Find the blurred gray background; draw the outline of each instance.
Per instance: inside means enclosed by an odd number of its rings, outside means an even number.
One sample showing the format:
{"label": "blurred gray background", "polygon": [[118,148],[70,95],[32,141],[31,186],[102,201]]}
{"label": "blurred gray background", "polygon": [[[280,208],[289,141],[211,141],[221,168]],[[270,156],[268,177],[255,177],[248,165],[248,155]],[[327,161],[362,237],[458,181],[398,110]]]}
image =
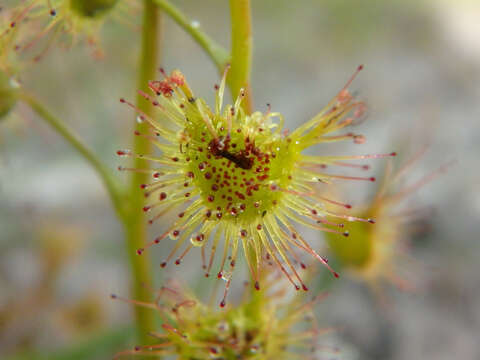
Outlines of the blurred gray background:
{"label": "blurred gray background", "polygon": [[[406,178],[416,180],[453,158],[458,162],[447,172],[409,198],[412,203],[429,206],[428,230],[415,239],[411,255],[423,265],[415,275],[422,285],[415,294],[388,290],[392,303],[388,310],[382,309],[365,287],[345,279],[335,285],[329,298],[319,306],[321,324],[340,328],[332,341],[343,350],[325,358],[407,360],[480,359],[480,278],[478,234],[480,230],[480,176],[478,158],[480,154],[480,2],[463,0],[381,1],[326,0],[318,1],[263,0],[253,2],[254,30],[253,88],[255,107],[263,111],[267,102],[286,117],[287,127],[292,129],[317,113],[343,85],[359,64],[366,66],[351,88],[368,103],[368,120],[357,129],[367,137],[366,145],[332,145],[333,153],[378,153],[396,150],[406,158],[428,143],[428,152]],[[83,359],[107,358],[131,340],[131,308],[112,303],[108,296],[111,292],[128,294],[128,270],[121,226],[115,217],[101,183],[89,166],[39,119],[20,106],[0,128],[0,354],[21,358],[20,354],[72,354],[64,349],[78,349]],[[138,29],[110,23],[102,32],[106,58],[95,61],[84,47],[52,50],[45,59],[22,76],[22,82],[72,126],[112,169],[120,163],[114,150],[129,147],[132,113],[118,103],[120,97],[134,98],[139,44]],[[182,69],[195,91],[212,103],[218,74],[206,55],[176,24],[165,17],[161,66]],[[208,33],[228,48],[229,44],[229,3],[217,0],[175,2]],[[187,282],[198,267],[197,254],[191,253],[181,270]],[[360,202],[361,185],[347,189],[352,202]],[[152,252],[156,267],[160,261],[161,247]],[[382,170],[375,161],[374,170]]]}

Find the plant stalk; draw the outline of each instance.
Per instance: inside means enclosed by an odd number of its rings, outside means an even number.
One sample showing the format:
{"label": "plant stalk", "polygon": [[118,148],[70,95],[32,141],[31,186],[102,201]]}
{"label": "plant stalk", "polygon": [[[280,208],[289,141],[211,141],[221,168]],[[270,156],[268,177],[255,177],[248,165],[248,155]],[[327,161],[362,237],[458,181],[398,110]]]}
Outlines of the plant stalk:
{"label": "plant stalk", "polygon": [[[127,248],[132,270],[132,287],[131,291],[133,299],[150,302],[152,295],[146,285],[152,285],[152,266],[148,252],[140,256],[136,254],[137,249],[143,247],[147,239],[146,223],[142,210],[145,200],[140,191],[140,185],[148,181],[147,174],[134,171],[131,176],[128,192],[130,197],[129,202],[131,207],[128,218],[124,221],[127,241]],[[155,79],[158,55],[160,24],[161,19],[158,9],[152,0],[144,0],[143,25],[141,35],[141,50],[138,69],[137,88],[148,92],[148,81]],[[152,341],[148,334],[155,330],[154,316],[150,310],[136,305],[134,309],[139,340],[143,344],[147,344]],[[133,152],[137,154],[151,153],[151,144],[143,137],[133,135]],[[153,105],[137,93],[137,107],[148,116],[153,116]],[[136,157],[133,161],[133,168],[146,168],[149,164]],[[144,133],[149,132],[146,124],[136,122],[135,130]]]}
{"label": "plant stalk", "polygon": [[55,116],[42,104],[33,96],[22,91],[18,96],[24,102],[41,118],[45,121],[67,142],[82,155],[85,160],[91,165],[101,179],[105,186],[115,209],[120,218],[124,217],[126,212],[123,193],[119,185],[115,179],[110,169],[107,168],[83,142],[74,132],[74,131],[61,120]]}
{"label": "plant stalk", "polygon": [[246,90],[245,98],[242,103],[243,108],[249,115],[252,111],[252,97],[250,83],[253,41],[252,40],[252,21],[250,0],[230,0],[231,26],[231,40],[232,44],[231,57],[231,70],[228,78],[228,82],[233,98],[236,98],[242,88]]}
{"label": "plant stalk", "polygon": [[167,14],[181,27],[199,44],[215,64],[220,74],[223,73],[225,66],[229,61],[230,56],[226,50],[212,39],[205,33],[201,29],[195,22],[190,20],[175,6],[168,1],[164,0],[153,0],[158,7],[159,7]]}

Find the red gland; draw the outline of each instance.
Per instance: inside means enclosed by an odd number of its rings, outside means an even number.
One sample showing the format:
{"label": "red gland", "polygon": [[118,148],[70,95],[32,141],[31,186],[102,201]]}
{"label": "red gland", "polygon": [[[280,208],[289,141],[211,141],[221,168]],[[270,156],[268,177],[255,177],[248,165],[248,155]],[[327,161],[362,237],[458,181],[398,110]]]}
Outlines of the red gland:
{"label": "red gland", "polygon": [[165,80],[161,81],[152,81],[150,84],[151,89],[154,90],[157,95],[165,95],[163,96],[168,97],[172,96],[173,90],[172,86]]}
{"label": "red gland", "polygon": [[185,82],[185,78],[184,77],[181,73],[177,72],[174,72],[171,76],[170,78],[171,82],[172,82],[178,86],[183,86]]}

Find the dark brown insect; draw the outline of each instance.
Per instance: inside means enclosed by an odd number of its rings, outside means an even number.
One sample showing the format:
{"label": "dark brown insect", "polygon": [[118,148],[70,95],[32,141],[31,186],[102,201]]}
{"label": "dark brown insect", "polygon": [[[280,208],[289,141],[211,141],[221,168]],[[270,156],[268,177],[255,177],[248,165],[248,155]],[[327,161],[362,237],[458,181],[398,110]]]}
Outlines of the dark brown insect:
{"label": "dark brown insect", "polygon": [[218,157],[222,157],[227,159],[236,164],[240,168],[248,170],[252,168],[254,161],[254,157],[248,157],[245,151],[243,150],[234,153],[228,151],[229,146],[230,138],[226,138],[214,139],[209,143],[209,149],[212,154]]}

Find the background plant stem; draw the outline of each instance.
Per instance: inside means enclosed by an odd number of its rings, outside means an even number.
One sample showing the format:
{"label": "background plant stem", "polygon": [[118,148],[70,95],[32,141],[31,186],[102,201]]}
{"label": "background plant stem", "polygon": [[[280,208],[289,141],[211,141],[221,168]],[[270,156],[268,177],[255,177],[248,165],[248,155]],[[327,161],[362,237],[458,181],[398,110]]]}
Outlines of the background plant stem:
{"label": "background plant stem", "polygon": [[[145,199],[141,193],[139,185],[148,181],[148,174],[133,172],[130,181],[128,192],[130,196],[129,203],[131,207],[129,215],[124,223],[126,233],[127,249],[132,271],[132,288],[131,292],[134,299],[142,301],[150,301],[152,295],[145,285],[152,285],[152,266],[148,252],[140,256],[135,253],[137,249],[143,247],[147,239],[146,221],[141,210],[145,203]],[[150,0],[144,0],[144,5],[141,50],[138,69],[137,88],[147,92],[149,81],[154,79],[156,75],[158,44],[160,25],[160,14],[155,4]],[[139,339],[142,344],[147,344],[152,340],[147,334],[155,329],[154,315],[150,310],[137,306],[134,308]],[[133,135],[133,152],[139,154],[151,153],[151,145],[145,138]],[[153,115],[153,105],[144,99],[141,95],[137,94],[137,107],[149,116]],[[146,168],[148,163],[135,157],[133,167],[138,168]],[[148,130],[145,124],[136,123],[136,129],[144,134]]]}
{"label": "background plant stem", "polygon": [[218,44],[201,30],[199,26],[193,26],[194,22],[189,20],[176,6],[165,0],[152,0],[181,27],[200,45],[217,67],[219,73],[223,73],[224,67],[229,61],[229,54],[222,46]]}
{"label": "background plant stem", "polygon": [[91,165],[103,182],[108,192],[114,207],[119,217],[123,217],[125,213],[125,205],[123,201],[123,194],[112,173],[78,137],[67,125],[54,115],[42,104],[34,97],[24,92],[19,94],[20,99],[26,103],[37,115],[45,121],[74,148],[80,153],[87,162]]}
{"label": "background plant stem", "polygon": [[250,87],[250,83],[252,56],[252,21],[250,0],[230,0],[232,50],[230,56],[225,49],[206,34],[197,26],[191,25],[194,23],[184,15],[181,10],[166,0],[152,0],[161,8],[200,45],[214,63],[222,75],[226,64],[230,62],[231,68],[227,81],[232,94],[233,98],[237,97],[241,88],[246,89],[246,95],[241,105],[247,113],[252,113],[252,96]]}
{"label": "background plant stem", "polygon": [[252,26],[251,7],[250,0],[230,0],[231,26],[232,52],[231,50],[231,70],[228,78],[228,82],[233,98],[237,97],[241,88],[246,89],[246,95],[242,103],[244,109],[249,115],[252,111],[252,98],[251,94],[250,81],[252,57]]}

